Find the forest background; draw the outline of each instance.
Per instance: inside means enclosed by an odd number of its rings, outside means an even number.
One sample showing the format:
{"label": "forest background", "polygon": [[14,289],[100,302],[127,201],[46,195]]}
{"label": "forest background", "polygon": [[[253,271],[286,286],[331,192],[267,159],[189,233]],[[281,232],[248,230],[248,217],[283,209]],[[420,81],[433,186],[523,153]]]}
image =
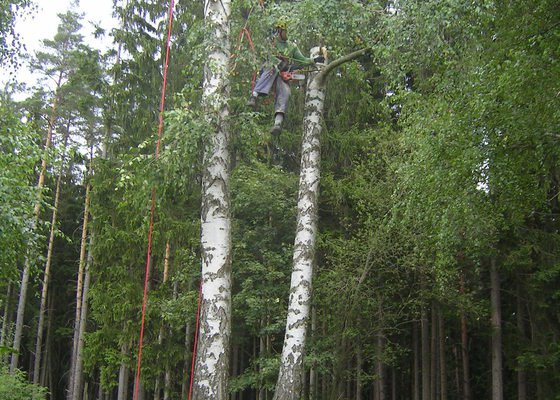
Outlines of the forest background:
{"label": "forest background", "polygon": [[[318,232],[312,306],[306,350],[303,397],[307,399],[560,399],[560,316],[556,303],[560,295],[559,178],[558,164],[560,115],[560,6],[557,1],[403,1],[313,0],[265,2],[238,0],[231,4],[230,121],[233,302],[229,391],[230,399],[273,399],[284,336],[295,231],[305,85],[293,86],[290,109],[280,138],[269,137],[273,104],[264,102],[256,112],[245,108],[253,74],[267,51],[271,27],[281,14],[289,17],[289,34],[304,52],[316,45],[327,46],[331,60],[366,46],[370,52],[337,68],[328,81],[323,117]],[[165,53],[168,1],[114,1],[114,13],[120,27],[95,34],[111,36],[115,46],[107,51],[94,50],[80,33],[82,18],[75,9],[61,15],[57,34],[28,59],[21,58],[13,18],[32,9],[31,0],[11,0],[0,5],[1,62],[15,69],[27,62],[55,86],[36,86],[27,100],[15,101],[19,86],[4,87],[0,101],[0,259],[1,343],[0,398],[91,398],[107,400],[132,398],[140,326],[151,191],[156,186],[156,207],[140,396],[146,398],[187,398],[200,273],[200,236],[202,151],[209,136],[201,87],[209,40],[202,1],[181,0],[175,5],[161,153],[154,158]],[[255,50],[240,35],[244,27],[250,31]]]}

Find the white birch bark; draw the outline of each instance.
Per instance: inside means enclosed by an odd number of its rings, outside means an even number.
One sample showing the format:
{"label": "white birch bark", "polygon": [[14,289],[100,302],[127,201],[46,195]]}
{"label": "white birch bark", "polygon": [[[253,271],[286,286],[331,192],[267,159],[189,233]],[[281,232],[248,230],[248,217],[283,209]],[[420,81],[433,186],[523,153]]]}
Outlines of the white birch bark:
{"label": "white birch bark", "polygon": [[[312,280],[318,219],[318,201],[320,177],[320,137],[322,129],[321,121],[326,91],[326,81],[328,74],[338,66],[362,55],[369,50],[361,49],[338,59],[327,65],[318,72],[311,72],[308,78],[303,126],[302,149],[297,214],[297,221],[287,320],[279,374],[273,400],[299,400],[303,395],[303,360],[306,334],[311,302]],[[311,57],[319,56],[319,47],[311,49]]]}
{"label": "white birch bark", "polygon": [[275,393],[273,400],[299,400],[302,396],[303,384],[302,380],[303,360],[307,323],[310,309],[313,265],[315,254],[315,246],[318,218],[318,194],[320,178],[320,149],[321,119],[325,95],[325,87],[323,79],[317,79],[317,72],[312,72],[308,78],[308,84],[305,101],[305,110],[298,200],[297,209],[297,225],[294,245],[293,262],[286,329],[282,354],[280,370]]}
{"label": "white birch bark", "polygon": [[203,101],[207,119],[211,132],[204,154],[202,188],[201,233],[202,261],[202,272],[201,315],[194,378],[193,399],[227,400],[228,396],[227,386],[229,367],[229,348],[231,332],[231,230],[229,184],[229,169],[230,165],[228,116],[229,112],[227,104],[229,96],[228,61],[230,56],[229,41],[229,28],[230,0],[205,0],[205,20],[208,31],[208,60],[205,67]]}

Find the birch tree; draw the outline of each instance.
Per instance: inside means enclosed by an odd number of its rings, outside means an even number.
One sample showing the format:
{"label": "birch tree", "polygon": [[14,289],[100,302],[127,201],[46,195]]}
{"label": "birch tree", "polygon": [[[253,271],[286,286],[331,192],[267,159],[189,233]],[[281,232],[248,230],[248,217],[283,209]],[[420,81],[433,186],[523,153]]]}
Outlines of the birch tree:
{"label": "birch tree", "polygon": [[229,30],[230,0],[217,1],[206,0],[204,12],[206,25],[208,32],[208,60],[204,71],[203,104],[211,133],[204,152],[202,187],[201,233],[202,256],[201,309],[199,339],[194,376],[193,400],[207,399],[224,400],[228,398],[229,347],[231,332],[231,227],[229,186],[230,180],[229,171],[230,165],[228,115],[229,81],[227,69],[230,55]]}
{"label": "birch tree", "polygon": [[[299,400],[303,393],[303,359],[307,326],[310,311],[313,269],[318,221],[318,203],[320,176],[320,138],[322,129],[321,120],[326,92],[327,75],[337,67],[366,53],[369,49],[361,49],[335,60],[317,72],[311,72],[309,76],[305,102],[298,201],[296,235],[294,243],[293,262],[286,328],[279,375],[273,400]],[[312,48],[311,58],[319,56],[320,48]]]}

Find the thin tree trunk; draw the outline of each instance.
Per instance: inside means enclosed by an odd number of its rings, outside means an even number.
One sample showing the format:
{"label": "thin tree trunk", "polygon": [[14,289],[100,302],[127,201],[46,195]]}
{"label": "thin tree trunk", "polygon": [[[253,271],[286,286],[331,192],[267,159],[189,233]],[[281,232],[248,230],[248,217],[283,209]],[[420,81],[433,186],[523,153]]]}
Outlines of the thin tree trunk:
{"label": "thin tree trunk", "polygon": [[88,297],[91,278],[91,272],[90,272],[93,261],[93,252],[94,238],[93,234],[90,238],[88,254],[85,270],[85,276],[83,285],[82,300],[79,329],[78,338],[78,343],[75,358],[74,382],[72,386],[73,392],[73,396],[72,400],[78,400],[82,389],[83,373],[83,354],[88,308]]}
{"label": "thin tree trunk", "polygon": [[386,400],[386,396],[385,383],[386,380],[385,375],[385,367],[383,361],[383,356],[385,344],[385,340],[383,335],[379,333],[377,336],[377,343],[376,350],[377,356],[376,365],[377,385],[378,400]]}
{"label": "thin tree trunk", "polygon": [[[167,239],[164,259],[164,263],[163,280],[162,282],[163,286],[166,286],[168,280],[169,274],[169,267],[170,247],[170,243]],[[155,381],[154,390],[154,400],[160,399],[161,383],[160,385],[161,374],[158,374]],[[165,324],[166,323],[162,322],[160,328],[158,336],[158,346],[162,347],[161,346],[164,340],[165,334]],[[158,366],[161,362],[158,359]],[[166,373],[164,370],[164,377]],[[159,359],[159,354],[157,358]]]}
{"label": "thin tree trunk", "polygon": [[[120,366],[119,371],[118,389],[117,394],[117,400],[127,400],[128,392],[128,387],[129,377],[130,371],[127,365],[123,361]],[[121,353],[123,360],[128,354],[128,347],[126,344],[121,346]]]}
{"label": "thin tree trunk", "polygon": [[357,346],[356,357],[356,391],[355,400],[362,400],[362,390],[363,382],[362,378],[363,362],[363,357],[362,346],[358,342]]}
{"label": "thin tree trunk", "polygon": [[[521,284],[518,284],[517,291],[517,323],[518,333],[521,339],[521,343],[525,343],[527,337],[527,333],[525,325],[525,310],[522,295],[522,291]],[[517,375],[518,381],[518,400],[527,400],[527,372],[522,366],[518,366],[518,371]]]}
{"label": "thin tree trunk", "polygon": [[437,313],[438,315],[437,307],[434,301],[432,301],[431,306],[431,321],[430,328],[431,326],[430,347],[430,399],[437,399],[437,359],[438,361],[437,352],[437,338],[438,334],[437,329]]}
{"label": "thin tree trunk", "polygon": [[422,400],[430,400],[430,339],[430,331],[426,306],[422,304],[421,311],[421,363],[422,367],[421,371],[422,381]]}
{"label": "thin tree trunk", "polygon": [[[5,304],[4,305],[4,309],[2,319],[2,329],[0,335],[0,348],[4,348],[8,342],[6,339],[9,333],[8,327],[11,323],[10,312],[10,302],[12,295],[12,285],[10,281],[8,284]],[[0,358],[0,363],[7,363],[7,354],[3,354]]]}
{"label": "thin tree trunk", "polygon": [[[468,330],[466,314],[463,310],[461,313],[461,342],[462,368],[463,372],[462,376],[463,380],[463,396],[464,400],[471,400],[470,369],[470,362],[468,348]],[[465,293],[465,283],[464,272],[461,273],[460,291],[463,296]]]}
{"label": "thin tree trunk", "polygon": [[412,329],[413,351],[413,360],[412,373],[413,377],[412,390],[413,391],[412,396],[412,400],[420,400],[420,348],[419,341],[418,326],[417,322],[413,322]]}
{"label": "thin tree trunk", "polygon": [[[73,335],[71,364],[69,385],[68,388],[68,399],[71,400],[76,399],[73,386],[75,381],[77,350],[79,343],[80,327],[82,308],[84,272],[86,263],[87,235],[89,218],[90,196],[91,185],[87,182],[86,184],[86,191],[84,205],[83,222],[82,227],[80,253],[79,263],[77,276],[76,293],[76,304],[74,324]],[[91,169],[91,159],[90,161],[90,171]]]}
{"label": "thin tree trunk", "polygon": [[70,117],[67,122],[62,158],[58,176],[56,184],[55,195],[51,220],[50,233],[48,243],[47,257],[45,262],[44,275],[42,285],[39,314],[36,339],[34,367],[33,368],[33,383],[38,385],[40,378],[40,370],[43,342],[44,322],[47,304],[48,289],[50,281],[50,273],[52,261],[58,212],[61,188],[61,184],[65,163],[68,141],[70,133],[70,127],[72,121]]}
{"label": "thin tree trunk", "polygon": [[[32,255],[30,246],[27,247],[22,274],[16,319],[14,338],[12,347],[13,351],[10,366],[10,373],[13,374],[18,366],[19,356],[23,331],[25,305],[30,275],[31,263],[30,258]],[[63,74],[60,72],[57,83],[52,107],[44,150],[44,155],[42,160],[40,173],[36,187],[37,189],[39,198],[34,207],[34,219],[30,230],[33,231],[35,230],[39,220],[41,209],[41,192],[44,185],[47,165],[47,153],[51,146],[52,138],[56,116],[58,100],[58,89],[61,85]]]}
{"label": "thin tree trunk", "polygon": [[446,337],[445,333],[443,313],[442,313],[440,308],[438,306],[438,321],[439,343],[439,356],[440,378],[440,396],[441,400],[447,400],[448,395],[447,382],[447,365],[446,360],[445,341]]}
{"label": "thin tree trunk", "polygon": [[502,327],[501,320],[500,277],[494,256],[491,261],[490,277],[491,287],[491,314],[492,336],[491,352],[492,354],[492,400],[503,400],[503,375],[502,371],[503,367],[502,356]]}
{"label": "thin tree trunk", "polygon": [[202,183],[201,238],[202,256],[202,278],[201,316],[194,377],[193,400],[209,399],[222,400],[228,399],[228,390],[231,326],[231,213],[229,188],[230,176],[230,155],[229,148],[230,136],[228,119],[229,115],[228,103],[230,90],[228,68],[230,55],[229,30],[230,0],[213,1],[205,0],[205,21],[210,37],[210,49],[204,75],[203,103],[207,112],[206,116],[208,124],[211,128],[211,135],[205,149]]}
{"label": "thin tree trunk", "polygon": [[[52,371],[52,341],[53,319],[53,313],[49,312],[48,314],[47,327],[47,333],[44,354],[41,370],[40,378],[39,383],[42,386],[47,386],[51,393],[53,388]],[[48,309],[51,310],[54,308],[55,296],[54,298],[54,292],[49,296],[48,305]]]}

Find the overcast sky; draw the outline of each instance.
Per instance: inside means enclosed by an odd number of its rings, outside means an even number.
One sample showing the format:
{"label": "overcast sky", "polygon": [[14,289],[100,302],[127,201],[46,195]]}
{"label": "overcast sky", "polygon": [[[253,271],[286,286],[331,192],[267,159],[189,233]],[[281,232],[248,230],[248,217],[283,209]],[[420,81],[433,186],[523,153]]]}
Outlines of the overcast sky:
{"label": "overcast sky", "polygon": [[[103,41],[94,40],[91,34],[92,30],[90,21],[98,24],[108,32],[116,25],[112,15],[113,0],[34,0],[38,7],[38,11],[32,17],[27,17],[17,21],[16,28],[26,46],[28,53],[32,54],[41,47],[41,41],[44,39],[52,39],[56,33],[59,22],[58,14],[63,13],[70,9],[85,14],[82,23],[83,27],[81,32],[89,45],[96,48],[107,47],[111,45],[112,39],[108,34]],[[17,73],[18,81],[24,81],[28,84],[32,85],[36,79],[31,74],[25,71],[25,66]],[[6,74],[2,71],[0,79],[3,85],[6,81]],[[72,6],[73,3],[78,5]]]}

